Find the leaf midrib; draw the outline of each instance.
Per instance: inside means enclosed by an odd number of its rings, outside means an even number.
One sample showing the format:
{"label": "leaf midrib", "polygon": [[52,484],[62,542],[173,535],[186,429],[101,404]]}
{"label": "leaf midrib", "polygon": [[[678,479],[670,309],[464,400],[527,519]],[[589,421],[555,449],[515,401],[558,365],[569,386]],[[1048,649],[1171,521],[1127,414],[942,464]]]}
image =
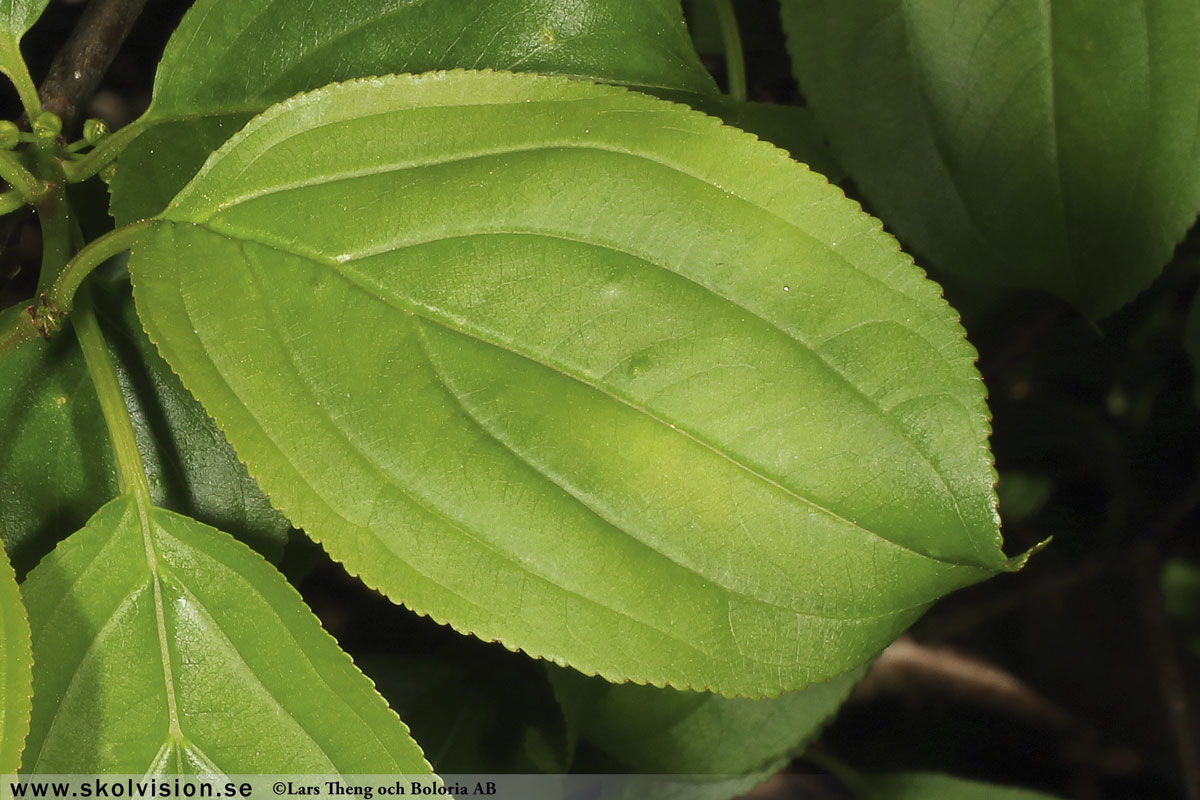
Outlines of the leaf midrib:
{"label": "leaf midrib", "polygon": [[[245,241],[251,241],[329,266],[340,273],[339,265],[373,255],[413,247],[428,242],[409,242],[361,251],[340,262],[323,254],[303,253],[255,238],[240,231],[223,232],[214,219],[216,215],[247,202],[294,190],[395,173],[408,170],[514,154],[562,150],[572,152],[591,150],[619,155],[648,162],[699,184],[705,190],[717,189],[774,218],[817,246],[828,247],[825,242],[776,211],[759,204],[729,186],[713,182],[675,162],[656,158],[649,154],[599,142],[581,143],[567,139],[553,139],[528,145],[484,148],[457,152],[451,156],[407,160],[284,183],[274,183],[263,189],[244,193],[206,208],[192,208],[202,216],[201,220],[173,219],[170,215],[179,199],[194,195],[203,196],[202,184],[209,171],[207,167],[198,174],[195,182],[175,200],[161,218],[169,222],[185,222],[203,225],[219,235]],[[961,529],[977,553],[981,551],[963,514],[957,494],[952,490],[947,476],[922,445],[918,436],[829,362],[818,349],[793,330],[785,330],[780,325],[718,291],[672,268],[651,261],[644,255],[609,245],[570,237],[560,232],[513,230],[509,231],[487,231],[429,240],[438,241],[488,233],[523,233],[546,236],[623,253],[686,281],[758,319],[802,347],[835,378],[848,387],[915,452],[935,474],[952,507]],[[283,143],[321,128],[343,124],[349,120],[336,119],[269,141],[231,180],[236,181],[262,157]],[[835,251],[830,250],[840,263],[874,285],[909,302],[915,302],[915,298],[883,281]],[[357,117],[353,121],[396,114],[404,111],[391,110]],[[591,98],[566,98],[538,102],[548,104],[585,100]],[[943,355],[941,348],[926,340],[933,352]],[[617,109],[614,111],[642,111],[638,109]],[[220,164],[218,160],[210,163],[209,168]],[[906,328],[925,339],[917,330]],[[470,104],[468,107],[497,104]]]}
{"label": "leaf midrib", "polygon": [[[833,519],[850,525],[890,545],[920,557],[953,566],[974,569],[989,569],[986,565],[968,563],[935,557],[893,540],[814,500],[803,496],[752,466],[739,461],[680,425],[669,422],[629,398],[625,398],[562,366],[547,363],[486,337],[483,332],[450,324],[450,320],[433,316],[428,309],[417,305],[396,305],[391,297],[383,296],[376,287],[360,279],[353,273],[344,272],[336,261],[298,252],[242,234],[224,231],[208,222],[192,223],[219,237],[241,243],[252,243],[327,268],[366,295],[399,311],[417,316],[443,328],[505,351],[562,375],[625,405],[707,449],[759,480]],[[941,482],[952,502],[965,531],[969,531],[958,508],[957,499],[949,489],[941,472],[922,450],[915,446],[906,428],[885,412],[869,397],[828,363],[817,350],[758,314],[706,286],[696,283],[686,276],[672,270],[667,270],[670,274],[695,285],[761,321],[806,350],[837,379],[846,385],[891,428],[900,434],[900,438],[922,458]],[[528,235],[544,236],[620,252],[643,261],[643,256],[613,247],[542,232],[528,232]],[[485,233],[508,233],[508,231],[490,231]],[[656,268],[662,267],[645,262]]]}
{"label": "leaf midrib", "polygon": [[[338,437],[346,443],[352,453],[375,472],[385,476],[385,483],[398,491],[423,511],[461,534],[466,538],[512,564],[523,573],[560,591],[567,592],[583,601],[625,618],[634,624],[645,628],[678,642],[707,660],[708,655],[699,649],[689,640],[670,631],[657,628],[648,622],[632,616],[626,612],[587,596],[574,589],[564,587],[516,558],[514,554],[507,552],[491,542],[479,536],[473,531],[428,502],[426,498],[415,494],[397,480],[385,469],[374,461],[355,444],[345,431],[326,415],[321,416],[332,428]],[[396,552],[390,541],[377,535],[376,539],[398,558],[434,585],[458,598],[465,603],[489,614],[491,609],[481,606],[475,601],[453,590],[406,558],[403,553]],[[293,350],[280,338],[280,347],[287,352],[291,361],[292,370],[296,373],[299,384],[305,387],[313,397],[311,386],[303,376],[295,363]],[[314,496],[319,497],[329,510],[340,518],[345,519],[339,512],[324,501],[324,497],[300,470],[294,470],[298,477],[305,482]],[[219,376],[231,393],[237,396],[223,375],[218,372]],[[272,440],[272,444],[281,455],[286,451]],[[268,303],[265,307],[266,314],[273,316],[274,312]],[[279,331],[279,325],[273,325],[269,329],[273,335]],[[249,272],[257,284],[259,279],[252,268]],[[265,434],[266,429],[255,417],[255,422]],[[708,578],[700,575],[703,580],[712,583]],[[437,375],[436,369],[430,364],[431,370]],[[413,316],[410,312],[402,310],[400,312]],[[617,529],[619,533],[627,535],[625,531]],[[728,590],[714,583],[721,590]],[[249,406],[242,405],[250,413]],[[257,290],[262,294],[262,289],[260,285]],[[783,609],[798,614],[792,609]],[[761,602],[765,602],[755,598],[749,598]],[[354,525],[350,521],[346,520],[347,524]],[[452,395],[447,388],[447,393]]]}
{"label": "leaf midrib", "polygon": [[[437,519],[441,520],[470,539],[484,546],[515,565],[530,576],[546,583],[556,589],[569,592],[589,603],[595,604],[608,611],[613,611],[627,617],[627,614],[574,591],[561,586],[550,579],[535,572],[489,542],[480,539],[471,531],[462,527],[457,521],[448,518],[436,508],[431,508],[423,498],[414,496],[403,486],[397,482],[384,470],[354,445],[347,435],[340,427],[333,425],[333,429],[339,438],[346,442],[352,453],[374,471],[378,471],[387,476],[387,484],[394,487],[418,506]],[[631,536],[639,544],[650,549],[655,553],[664,557],[723,592],[729,592],[742,596],[755,603],[779,609],[789,613],[816,619],[824,619],[844,623],[859,623],[870,622],[905,613],[913,609],[926,606],[930,601],[924,600],[901,609],[874,615],[859,615],[848,617],[825,615],[778,605],[762,598],[755,597],[739,590],[723,586],[710,578],[674,560],[647,544]],[[361,528],[362,526],[347,520],[338,510],[331,507],[324,499],[322,495],[306,476],[292,465],[285,456],[283,461],[288,464],[291,472],[308,486],[311,493],[320,500],[328,511],[344,521],[351,527]],[[269,435],[265,426],[254,417],[248,406],[239,402],[239,406],[253,419],[257,427],[262,431],[273,448],[282,455],[285,451]],[[405,559],[402,553],[396,553],[388,541],[381,537],[376,537],[378,541],[386,547],[411,568],[420,573],[416,566]],[[629,617],[631,621],[640,626],[644,626],[657,633],[676,639],[669,631],[664,631],[656,628],[644,621]],[[212,372],[216,378],[225,384],[226,388],[234,398],[238,396],[224,375],[217,369]],[[442,328],[438,320],[433,320],[405,309],[396,309],[410,316],[426,320]],[[978,565],[943,562],[953,567],[974,570],[987,569]],[[543,474],[539,469],[522,458],[521,461],[555,485],[559,484]],[[350,284],[378,302],[386,301],[351,282]],[[284,342],[280,343],[293,362],[292,370],[297,370],[291,350]],[[886,544],[901,549],[905,548],[882,537],[878,537]],[[445,590],[451,591],[438,582],[426,575],[426,579]],[[307,381],[301,380],[300,384],[311,394],[311,388]],[[267,330],[273,333],[279,330],[278,326],[268,326]],[[477,607],[477,604],[455,593],[465,602]],[[238,241],[239,247],[250,243],[257,244],[261,243],[246,241]],[[611,526],[623,535],[630,535],[616,526]],[[191,315],[185,301],[183,305],[184,312]],[[274,315],[268,304],[265,308],[266,313]],[[304,528],[304,520],[296,519],[297,524]],[[332,420],[322,414],[322,419],[332,424]],[[581,505],[593,514],[597,513],[586,505]],[[257,285],[258,280],[252,269],[251,273]],[[606,524],[612,525],[602,517],[598,517]],[[499,446],[507,448],[504,443],[498,441]],[[207,346],[200,340],[201,346],[208,350]],[[296,513],[297,509],[289,509],[289,513]],[[579,503],[578,499],[568,493],[570,497]],[[495,438],[491,433],[484,431],[491,438]],[[519,357],[525,357],[518,353],[512,353]],[[422,613],[430,613],[424,610],[418,610]],[[916,553],[923,558],[929,557]],[[258,291],[262,292],[260,284]],[[469,333],[459,332],[469,336]],[[492,344],[485,341],[484,344]],[[431,363],[431,369],[435,369]]]}
{"label": "leaf midrib", "polygon": [[[568,152],[592,151],[618,155],[647,162],[698,184],[705,190],[718,189],[759,212],[765,213],[817,246],[828,248],[827,243],[782,214],[751,199],[735,187],[715,182],[677,162],[604,142],[580,142],[570,139],[554,138],[530,144],[459,150],[450,156],[430,156],[313,177],[298,181],[271,184],[263,189],[245,192],[207,208],[192,208],[204,216],[198,222],[223,235],[214,220],[215,216],[250,201],[295,190],[418,169],[509,155],[561,150]],[[810,352],[822,365],[863,399],[890,426],[901,431],[905,440],[934,471],[951,501],[963,531],[970,531],[946,476],[922,446],[918,437],[829,362],[816,347],[792,330],[788,330],[710,287],[667,266],[652,262],[644,255],[616,247],[571,237],[559,232],[525,231],[513,229],[459,235],[464,236],[506,232],[553,236],[561,240],[601,247],[640,259],[653,268],[661,269],[687,281],[759,319]],[[236,181],[262,157],[287,141],[321,128],[413,111],[407,108],[363,115],[352,119],[333,119],[288,135],[271,139],[257,155],[245,164],[231,180]],[[841,266],[851,270],[876,287],[914,304],[920,299],[890,285],[829,247]],[[407,241],[359,251],[339,264],[382,253],[459,237],[439,237],[423,241]],[[594,101],[588,97],[536,101],[528,105],[549,105]],[[598,113],[659,113],[658,109],[600,109]],[[258,242],[285,252],[296,252],[235,232],[233,238]],[[906,328],[927,343],[932,351],[944,356],[942,350],[916,329]],[[454,105],[454,109],[496,106],[506,103],[473,103]],[[190,186],[175,200],[184,199],[194,193],[203,197],[202,189]],[[198,174],[194,182],[202,183],[211,167],[221,163],[216,159]],[[177,208],[174,200],[162,217],[168,221],[193,222],[189,219],[172,220],[169,213]],[[297,254],[323,263],[329,257],[324,254]]]}
{"label": "leaf midrib", "polygon": [[151,500],[144,492],[135,489],[134,497],[147,565],[151,578],[156,625],[168,711],[168,736],[176,745],[176,766],[178,773],[183,774],[182,754],[180,746],[187,739],[181,727],[176,688],[170,656],[169,643],[162,592],[162,580],[159,574],[159,557],[154,544],[150,518]]}
{"label": "leaf midrib", "polygon": [[[930,600],[919,602],[906,607],[872,615],[837,616],[792,608],[752,595],[741,589],[722,585],[693,567],[681,562],[631,534],[554,476],[531,463],[485,424],[462,403],[461,395],[452,389],[440,370],[428,348],[424,332],[418,329],[417,340],[421,345],[425,359],[443,390],[467,420],[505,451],[510,453],[609,527],[685,571],[722,591],[736,595],[758,604],[808,618],[848,623],[857,622],[869,623],[898,615],[928,604]],[[412,315],[417,319],[455,333],[461,332],[443,325],[437,321],[418,315]],[[540,366],[544,365],[512,351],[506,351]],[[614,395],[598,390],[613,399],[621,400]]]}
{"label": "leaf midrib", "polygon": [[[335,763],[323,745],[315,739],[307,727],[298,720],[289,708],[283,705],[269,688],[262,681],[260,677],[245,659],[237,645],[229,638],[221,624],[209,613],[206,605],[202,603],[181,579],[177,575],[176,584],[181,592],[194,603],[195,607],[209,623],[211,632],[218,635],[229,651],[236,655],[241,666],[242,677],[248,684],[247,676],[272,700],[276,707],[294,721],[296,726],[321,753],[328,765],[330,774],[338,773]],[[362,721],[362,716],[338,694],[319,671],[313,670],[317,677],[332,695],[343,701],[343,709],[352,713]],[[304,649],[294,635],[290,627],[285,627],[286,632],[298,651],[303,653]],[[377,742],[381,741],[375,736]]]}

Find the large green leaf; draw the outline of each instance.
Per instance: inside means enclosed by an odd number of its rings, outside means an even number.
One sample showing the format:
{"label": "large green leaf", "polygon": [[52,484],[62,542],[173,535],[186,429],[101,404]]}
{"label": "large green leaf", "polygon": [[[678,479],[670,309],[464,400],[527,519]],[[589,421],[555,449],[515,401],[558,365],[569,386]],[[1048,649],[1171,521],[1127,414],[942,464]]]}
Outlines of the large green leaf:
{"label": "large green leaf", "polygon": [[866,669],[861,667],[850,673],[776,698],[757,700],[630,684],[614,684],[561,669],[550,673],[568,720],[578,736],[615,758],[632,773],[731,776],[758,772],[789,759],[837,710]]}
{"label": "large green leaf", "polygon": [[32,659],[28,618],[20,594],[12,567],[6,555],[0,549],[0,777],[16,774],[29,725],[32,691]]}
{"label": "large green leaf", "polygon": [[301,3],[294,0],[204,0],[193,8],[171,39],[156,76],[151,115],[188,115],[260,106],[341,77],[357,77],[378,72],[425,72],[447,64],[547,72],[649,87],[707,92],[714,86],[691,45],[678,0],[583,0],[566,4],[559,0],[384,0],[349,0]]}
{"label": "large green leaf", "polygon": [[365,80],[331,87],[279,104],[236,135],[145,233],[130,258],[138,310],[163,354],[218,422],[273,501],[351,571],[398,602],[456,628],[606,677],[751,695],[776,694],[845,672],[877,653],[940,595],[1008,567],[999,545],[984,393],[953,311],[874,221],[828,183],[766,144],[697,112],[619,88],[512,73],[454,72]]}
{"label": "large green leaf", "polygon": [[367,76],[455,68],[497,68],[558,74],[664,90],[712,94],[717,88],[691,45],[678,0],[424,0],[335,0],[199,0],[171,38],[156,76],[152,106],[138,125],[152,128],[125,152],[113,187],[113,212],[119,224],[158,213],[201,165],[204,159],[255,113],[292,95],[336,81]]}
{"label": "large green leaf", "polygon": [[1200,4],[1193,0],[1121,0],[1100,4],[1086,0],[988,0],[967,4],[917,0],[783,0],[784,22],[800,84],[851,176],[889,226],[943,269],[986,282],[1044,289],[1065,297],[1095,317],[1118,308],[1153,280],[1200,210]]}
{"label": "large green leaf", "polygon": [[[866,669],[862,667],[847,674],[773,699],[755,700],[629,684],[612,684],[565,670],[552,669],[551,674],[572,733],[613,760],[609,768],[623,772],[681,776],[676,780],[686,788],[686,797],[714,800],[739,796],[784,767],[834,714]],[[575,770],[595,771],[591,764],[575,764]],[[651,794],[662,790],[651,783],[645,787]]]}
{"label": "large green leaf", "polygon": [[184,773],[218,771],[228,773],[428,773],[429,767],[401,721],[320,625],[288,582],[256,554],[227,535],[188,518],[142,504],[130,495],[112,501],[33,570],[22,587],[31,622],[36,670],[32,724],[22,772],[46,773]]}
{"label": "large green leaf", "polygon": [[[24,574],[63,537],[80,528],[99,507],[118,493],[113,457],[99,405],[75,338],[68,330],[48,344],[38,343],[17,349],[0,357],[0,537],[19,574]],[[270,558],[279,559],[290,527],[249,477],[223,435],[182,385],[145,337],[135,313],[127,282],[98,283],[93,293],[129,408],[155,502],[235,534]],[[4,313],[23,313],[16,307]]]}

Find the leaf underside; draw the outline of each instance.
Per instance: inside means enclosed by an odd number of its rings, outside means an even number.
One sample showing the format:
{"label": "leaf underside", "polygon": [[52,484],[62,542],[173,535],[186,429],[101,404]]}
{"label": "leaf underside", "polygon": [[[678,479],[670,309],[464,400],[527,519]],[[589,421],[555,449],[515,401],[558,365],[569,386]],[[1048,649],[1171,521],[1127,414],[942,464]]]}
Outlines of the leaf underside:
{"label": "leaf underside", "polygon": [[767,145],[691,110],[617,88],[511,73],[454,72],[368,80],[333,86],[274,106],[220,150],[135,247],[130,262],[139,313],[162,353],[219,424],[272,501],[349,569],[399,603],[467,632],[605,677],[758,696],[796,689],[846,671],[877,653],[937,597],[1006,567],[999,545],[983,388],[954,314],[878,223],[820,178]]}
{"label": "leaf underside", "polygon": [[31,731],[22,773],[224,774],[429,773],[428,765],[402,723],[311,614],[293,588],[259,556],[230,537],[203,524],[124,496],[110,502],[32,571],[22,588],[31,619],[36,670]]}

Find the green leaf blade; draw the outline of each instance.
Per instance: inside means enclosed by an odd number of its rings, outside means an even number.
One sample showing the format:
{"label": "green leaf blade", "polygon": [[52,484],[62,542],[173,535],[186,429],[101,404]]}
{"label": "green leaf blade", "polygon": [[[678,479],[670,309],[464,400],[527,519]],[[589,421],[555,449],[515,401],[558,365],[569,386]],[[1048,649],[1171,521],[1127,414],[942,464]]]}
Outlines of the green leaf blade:
{"label": "green leaf blade", "polygon": [[17,772],[29,727],[32,692],[32,657],[28,616],[22,602],[14,571],[5,553],[0,548],[0,776],[9,776]]}
{"label": "green leaf blade", "polygon": [[139,504],[128,495],[113,501],[33,571],[22,588],[31,614],[34,648],[39,660],[31,737],[22,771],[46,773],[360,773],[426,773],[430,769],[400,721],[306,609],[293,589],[259,557],[231,538],[190,519]]}
{"label": "green leaf blade", "polygon": [[1063,296],[1092,317],[1103,317],[1131,299],[1157,276],[1200,209],[1200,126],[1196,125],[1200,98],[1200,10],[1190,1],[1114,2],[1102,10],[1082,0],[977,3],[966,11],[936,4],[891,0],[869,4],[784,2],[783,11],[794,67],[802,88],[847,170],[888,223],[940,268],[983,283],[1041,289]]}
{"label": "green leaf blade", "polygon": [[47,7],[49,0],[0,0],[0,70],[12,80],[27,115],[32,116],[41,110],[40,101],[20,48],[20,41],[40,17]]}
{"label": "green leaf blade", "polygon": [[627,684],[609,684],[566,671],[550,672],[568,720],[580,737],[608,754],[633,773],[729,777],[774,772],[798,752],[835,713],[865,672],[863,667],[846,674],[776,698],[753,700]]}
{"label": "green leaf blade", "polygon": [[301,3],[273,0],[213,0],[196,4],[171,39],[156,77],[152,107],[137,124],[147,126],[148,141],[125,152],[112,188],[114,217],[121,224],[156,214],[201,166],[205,158],[250,116],[297,93],[338,81],[371,76],[460,68],[494,68],[567,75],[584,79],[701,95],[716,94],[716,86],[691,45],[678,0],[583,0],[565,6],[555,0],[504,0],[470,3],[455,0]]}
{"label": "green leaf blade", "polygon": [[[774,150],[695,112],[621,90],[504,73],[448,73],[355,82],[290,100],[247,127],[178,197],[134,253],[135,297],[151,336],[226,432],[273,500],[350,569],[399,602],[457,628],[607,677],[752,695],[775,694],[844,672],[875,654],[938,596],[1002,569],[981,385],[953,315],[879,227],[825,182]],[[888,365],[909,364],[898,379],[876,351],[886,340]]]}
{"label": "green leaf blade", "polygon": [[0,0],[0,35],[14,42],[18,42],[40,17],[50,0]]}
{"label": "green leaf blade", "polygon": [[849,673],[775,698],[755,700],[629,684],[612,684],[566,670],[548,669],[572,736],[579,739],[572,771],[585,774],[613,772],[676,777],[661,784],[651,781],[637,783],[626,793],[628,797],[660,797],[669,794],[704,800],[725,800],[743,795],[785,767],[828,722],[867,670],[861,667]]}
{"label": "green leaf blade", "polygon": [[28,73],[20,48],[20,41],[40,17],[49,3],[49,0],[0,0],[0,70],[11,77],[14,82],[19,82],[19,91],[26,91],[24,82],[29,80]]}
{"label": "green leaf blade", "polygon": [[197,5],[172,37],[156,77],[152,117],[259,108],[332,81],[388,73],[418,73],[453,66],[548,72],[633,85],[707,93],[716,87],[693,50],[678,3],[671,0],[586,0],[567,8],[552,0],[503,0],[487,3],[463,3],[453,0],[329,3],[299,5],[267,0],[215,0]]}

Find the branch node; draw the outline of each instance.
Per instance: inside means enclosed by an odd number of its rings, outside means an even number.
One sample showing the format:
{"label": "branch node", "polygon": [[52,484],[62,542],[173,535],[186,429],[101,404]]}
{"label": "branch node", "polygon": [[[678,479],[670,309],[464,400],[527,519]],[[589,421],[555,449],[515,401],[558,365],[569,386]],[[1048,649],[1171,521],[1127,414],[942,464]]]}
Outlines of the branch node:
{"label": "branch node", "polygon": [[46,293],[42,293],[39,297],[40,309],[37,304],[32,304],[26,307],[25,312],[30,318],[30,322],[39,335],[45,340],[49,341],[53,333],[59,329],[67,315],[65,311],[60,310],[51,302]]}

